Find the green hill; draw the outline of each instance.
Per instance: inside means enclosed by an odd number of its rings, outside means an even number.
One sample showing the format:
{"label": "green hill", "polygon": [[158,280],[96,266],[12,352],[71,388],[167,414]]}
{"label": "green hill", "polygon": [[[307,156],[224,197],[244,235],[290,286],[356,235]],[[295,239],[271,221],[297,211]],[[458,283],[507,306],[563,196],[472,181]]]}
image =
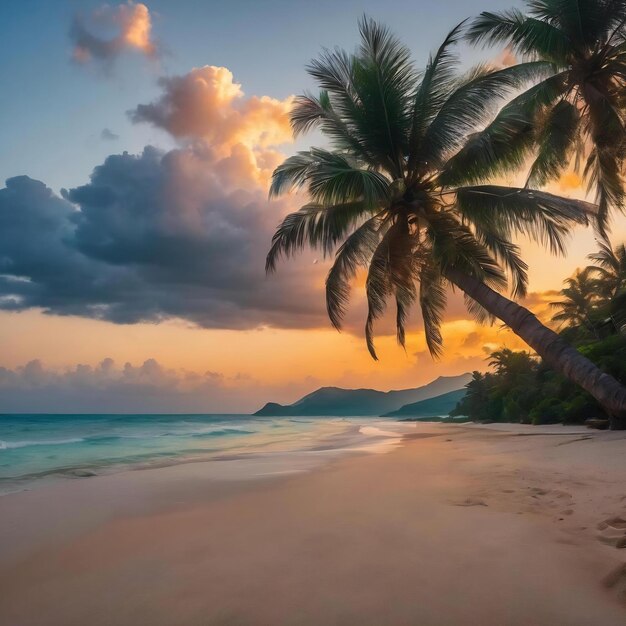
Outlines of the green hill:
{"label": "green hill", "polygon": [[255,413],[256,416],[377,416],[390,411],[394,411],[405,405],[437,396],[464,386],[472,376],[468,373],[462,375],[450,377],[440,377],[428,384],[417,388],[384,392],[371,389],[343,389],[335,387],[325,387],[305,396],[293,404],[286,406],[271,402]]}
{"label": "green hill", "polygon": [[458,389],[430,398],[404,405],[399,409],[385,414],[384,417],[424,417],[447,416],[448,414],[464,396],[466,392],[465,388]]}

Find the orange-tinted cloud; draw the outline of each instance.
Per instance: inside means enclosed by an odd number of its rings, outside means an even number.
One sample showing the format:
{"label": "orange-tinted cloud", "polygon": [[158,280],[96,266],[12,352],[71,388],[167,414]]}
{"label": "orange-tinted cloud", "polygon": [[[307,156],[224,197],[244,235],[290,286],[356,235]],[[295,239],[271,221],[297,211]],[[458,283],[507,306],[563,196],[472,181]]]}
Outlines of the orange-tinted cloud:
{"label": "orange-tinted cloud", "polygon": [[491,62],[491,63],[496,69],[500,69],[513,66],[518,63],[518,59],[513,50],[509,45],[503,49],[501,53],[496,56]]}
{"label": "orange-tinted cloud", "polygon": [[225,67],[205,66],[193,69],[185,75],[162,78],[159,82],[164,94],[155,102],[139,105],[128,114],[135,123],[146,122],[164,130],[179,141],[195,143],[196,149],[212,154],[214,159],[220,160],[223,175],[227,178],[254,178],[259,184],[267,185],[271,172],[284,157],[273,148],[293,140],[288,116],[292,98],[280,100],[266,96],[245,96],[240,84],[235,81],[232,73]]}
{"label": "orange-tinted cloud", "polygon": [[292,99],[279,100],[266,96],[254,96],[246,98],[240,84],[235,82],[232,73],[226,67],[205,66],[193,69],[186,75],[162,78],[159,82],[164,92],[156,102],[138,106],[131,114],[134,121],[147,122],[164,129],[177,138],[188,137],[204,139],[217,149],[240,143],[250,146],[267,146],[290,142],[292,138],[288,115]]}
{"label": "orange-tinted cloud", "polygon": [[81,15],[75,16],[70,33],[70,37],[73,43],[72,59],[76,62],[83,64],[93,61],[110,62],[125,51],[136,51],[148,57],[155,57],[157,53],[157,46],[152,37],[152,19],[148,8],[145,4],[129,1],[125,4],[114,6],[106,4],[94,11],[87,17]]}

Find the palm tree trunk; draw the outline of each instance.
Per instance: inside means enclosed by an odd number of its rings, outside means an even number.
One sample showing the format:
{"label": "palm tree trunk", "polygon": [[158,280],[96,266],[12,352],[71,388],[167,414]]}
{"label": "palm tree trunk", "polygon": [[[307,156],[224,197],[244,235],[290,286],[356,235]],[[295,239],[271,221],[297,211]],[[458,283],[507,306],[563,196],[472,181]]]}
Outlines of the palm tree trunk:
{"label": "palm tree trunk", "polygon": [[609,415],[612,429],[626,429],[626,388],[610,375],[603,372],[593,363],[568,344],[556,333],[542,324],[533,313],[498,293],[479,280],[455,268],[448,268],[445,274],[449,280],[493,315],[505,323],[517,335],[521,338],[556,371],[579,385],[593,396]]}

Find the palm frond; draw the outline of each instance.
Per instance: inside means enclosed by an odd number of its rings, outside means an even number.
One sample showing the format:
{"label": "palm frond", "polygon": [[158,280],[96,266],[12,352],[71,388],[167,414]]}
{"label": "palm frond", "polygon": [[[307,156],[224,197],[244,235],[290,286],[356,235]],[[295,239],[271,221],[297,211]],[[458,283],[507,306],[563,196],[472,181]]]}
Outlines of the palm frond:
{"label": "palm frond", "polygon": [[487,247],[479,241],[473,232],[465,225],[461,223],[449,212],[433,212],[429,217],[429,224],[426,230],[426,234],[432,250],[433,257],[440,267],[440,271],[444,274],[447,268],[456,268],[482,281],[496,289],[502,289],[506,287],[507,283],[506,277],[502,269]]}
{"label": "palm frond", "polygon": [[497,102],[510,95],[511,91],[522,86],[530,81],[542,79],[553,73],[552,64],[541,61],[520,64],[499,70],[479,73],[459,86],[455,90],[442,106],[426,132],[423,143],[422,159],[428,162],[430,168],[440,168],[444,163],[446,158],[452,155],[465,141],[468,133],[474,131],[492,115]]}
{"label": "palm frond", "polygon": [[516,9],[498,13],[484,12],[472,22],[467,33],[467,38],[471,43],[487,45],[509,45],[519,54],[530,57],[539,57],[564,67],[567,65],[567,58],[571,48],[571,44],[566,34],[556,26],[546,21],[527,16]]}
{"label": "palm frond", "polygon": [[553,104],[563,92],[567,74],[562,72],[544,80],[526,90],[506,104],[487,127],[482,131],[469,135],[462,148],[443,165],[438,181],[443,185],[450,186],[479,183],[493,176],[504,174],[523,166],[535,142],[534,132],[536,116],[541,110]]}
{"label": "palm frond", "polygon": [[506,222],[497,225],[491,220],[485,224],[481,224],[478,220],[474,220],[473,224],[478,239],[494,256],[500,264],[506,268],[511,275],[512,283],[512,295],[516,298],[524,297],[527,293],[528,279],[528,264],[520,257],[520,247],[510,241],[511,233]]}
{"label": "palm frond", "polygon": [[594,215],[597,209],[594,205],[583,201],[563,198],[552,194],[535,190],[489,185],[470,186],[456,189],[456,205],[465,218],[478,224],[488,225],[491,221],[498,228],[505,226],[512,232],[526,235],[550,247],[551,252],[563,254],[565,250],[565,241],[573,224],[588,224],[589,218]]}
{"label": "palm frond", "polygon": [[441,326],[447,302],[447,295],[445,282],[440,272],[432,262],[423,263],[419,272],[419,300],[424,327],[425,337],[429,352],[435,358],[439,358],[443,351],[443,340],[441,332]]}
{"label": "palm frond", "polygon": [[620,38],[623,38],[626,33],[626,0],[606,0],[597,13],[597,18],[599,22],[599,28],[596,38],[600,40],[605,40],[609,43],[618,42]]}
{"label": "palm frond", "polygon": [[368,313],[365,330],[366,343],[371,356],[377,360],[374,344],[373,333],[374,322],[381,317],[385,310],[389,298],[393,296],[400,305],[400,313],[396,320],[400,325],[397,329],[398,340],[402,340],[404,336],[404,323],[406,311],[415,299],[415,259],[413,254],[411,236],[408,229],[408,225],[404,220],[399,220],[390,226],[377,247],[372,256],[366,281],[366,292],[368,308]]}
{"label": "palm frond", "polygon": [[607,228],[611,209],[623,210],[625,193],[624,188],[623,167],[626,156],[626,127],[621,115],[607,96],[599,92],[594,95],[594,102],[588,106],[588,129],[593,146],[584,168],[584,176],[587,181],[589,190],[595,189],[598,208],[596,227],[599,234],[603,239],[607,239]]}
{"label": "palm frond", "polygon": [[350,150],[352,154],[371,166],[376,165],[376,161],[368,151],[367,146],[334,109],[328,91],[322,90],[318,97],[306,93],[295,98],[290,114],[290,121],[295,137],[308,132],[314,128],[318,128],[331,139],[334,148],[340,151]]}
{"label": "palm frond", "polygon": [[466,35],[466,39],[471,43],[476,44],[490,45],[507,44],[521,29],[525,20],[524,14],[520,11],[516,9],[504,11],[498,13],[490,12],[483,12],[476,18],[471,23]]}
{"label": "palm frond", "polygon": [[610,209],[614,208],[623,209],[624,199],[624,189],[620,166],[610,154],[594,148],[591,153],[585,167],[584,176],[588,183],[588,191],[595,190],[598,208],[597,217],[595,224],[598,235],[604,239],[608,239],[608,232]]}
{"label": "palm frond", "polygon": [[384,231],[380,232],[383,226],[383,219],[378,215],[367,220],[349,236],[337,251],[334,262],[327,276],[326,283],[326,303],[328,316],[332,324],[337,330],[341,329],[342,322],[349,299],[350,291],[350,283],[354,278],[359,267],[363,268],[367,267]]}
{"label": "palm frond", "polygon": [[595,263],[584,269],[595,276],[599,289],[609,301],[614,301],[619,292],[626,286],[626,247],[623,243],[619,245],[613,250],[610,244],[606,241],[598,241],[599,250],[595,253],[589,254],[587,258]]}
{"label": "palm frond", "polygon": [[541,187],[551,180],[556,179],[566,168],[569,162],[572,148],[577,139],[580,121],[580,115],[576,106],[566,100],[562,100],[551,108],[540,131],[538,140],[539,146],[538,154],[531,167],[526,185],[532,187]]}
{"label": "palm frond", "polygon": [[403,161],[407,148],[407,139],[410,121],[409,106],[412,89],[416,76],[409,49],[400,42],[388,29],[369,18],[365,17],[360,21],[361,45],[358,53],[353,60],[353,81],[362,107],[368,140],[372,153],[379,155],[392,165],[391,171],[396,179],[403,176]]}
{"label": "palm frond", "polygon": [[374,170],[359,167],[358,163],[346,153],[331,152],[320,148],[313,148],[309,151],[300,152],[287,159],[274,170],[270,191],[270,197],[276,196],[293,189],[300,189],[305,186],[311,198],[320,204],[327,205],[359,201],[372,208],[376,207],[387,200],[389,181],[384,175]]}
{"label": "palm frond", "polygon": [[365,337],[368,350],[371,356],[374,360],[378,360],[374,343],[374,322],[383,315],[386,308],[388,298],[390,297],[392,291],[387,268],[387,258],[389,245],[388,240],[390,230],[387,232],[379,244],[374,253],[370,262],[366,284],[366,291],[368,311],[365,328]]}
{"label": "palm frond", "polygon": [[[368,97],[362,93],[363,62],[357,55],[352,55],[338,48],[334,50],[325,49],[319,57],[311,61],[307,66],[307,70],[328,98],[329,104],[346,126],[353,138],[360,143],[362,150],[382,168],[389,172],[394,179],[397,175],[396,164],[387,152],[386,134],[384,134],[382,152],[380,142],[380,133],[372,133],[372,128],[380,128],[381,120],[373,115],[367,105]],[[368,73],[371,80],[372,71]]]}
{"label": "palm frond", "polygon": [[345,51],[340,49],[331,50],[325,49],[317,59],[313,59],[306,67],[307,71],[315,80],[322,90],[329,94],[334,107],[338,112],[340,116],[349,118],[359,110],[358,96],[353,83],[353,57]]}
{"label": "palm frond", "polygon": [[491,313],[475,300],[466,294],[463,294],[466,309],[472,318],[478,323],[482,325],[490,325],[494,323],[496,318]]}
{"label": "palm frond", "polygon": [[584,270],[578,270],[575,274],[564,281],[565,287],[559,291],[561,300],[548,303],[550,307],[557,310],[551,320],[571,325],[590,325],[590,316],[600,297],[597,280],[593,278],[589,270]]}
{"label": "palm frond", "polygon": [[[572,44],[580,46],[589,45],[593,46],[602,35],[606,25],[607,17],[605,13],[606,5],[611,3],[604,0],[534,0],[530,3],[530,13],[537,19],[555,26],[569,35]],[[613,6],[614,11],[617,6]]]}
{"label": "palm frond", "polygon": [[[605,241],[598,241],[599,252],[591,253],[587,256],[588,259],[593,261],[598,264],[603,268],[610,271],[617,271],[621,265],[617,255],[613,250],[610,244]],[[624,248],[623,244],[620,248]]]}
{"label": "palm frond", "polygon": [[450,31],[434,56],[430,56],[421,81],[416,90],[413,106],[413,114],[409,144],[410,148],[408,166],[409,175],[414,174],[417,159],[420,152],[419,145],[430,123],[444,103],[449,97],[456,78],[455,71],[458,61],[458,56],[450,50],[460,39],[463,21]]}
{"label": "palm frond", "polygon": [[378,167],[388,172],[394,180],[401,176],[402,156],[406,148],[409,120],[408,105],[415,78],[409,51],[386,29],[367,17],[360,21],[361,45],[356,55],[338,49],[325,51],[307,66],[307,70],[326,94],[329,105],[341,120],[349,132],[351,139],[358,142],[361,152],[366,154],[369,162],[375,161]]}
{"label": "palm frond", "polygon": [[329,255],[335,247],[356,224],[371,213],[366,205],[360,202],[338,204],[328,207],[316,204],[309,204],[304,206],[298,211],[287,215],[273,235],[271,247],[266,259],[266,272],[270,273],[274,271],[278,260],[283,256],[288,258],[308,246],[322,249],[324,255]]}
{"label": "palm frond", "polygon": [[[573,154],[576,172],[582,171],[590,192],[594,190],[598,207],[595,228],[600,237],[606,238],[612,210],[624,210],[626,197],[624,189],[624,166],[626,162],[626,99],[623,94],[626,83],[626,2],[622,0],[526,0],[527,16],[518,10],[498,13],[484,13],[471,24],[467,36],[472,42],[507,44],[525,57],[551,61],[567,75],[562,101],[552,107],[544,124],[539,124],[538,153],[529,175],[529,184],[534,186],[543,184],[560,173]],[[581,168],[582,157],[586,157],[586,164]]]}

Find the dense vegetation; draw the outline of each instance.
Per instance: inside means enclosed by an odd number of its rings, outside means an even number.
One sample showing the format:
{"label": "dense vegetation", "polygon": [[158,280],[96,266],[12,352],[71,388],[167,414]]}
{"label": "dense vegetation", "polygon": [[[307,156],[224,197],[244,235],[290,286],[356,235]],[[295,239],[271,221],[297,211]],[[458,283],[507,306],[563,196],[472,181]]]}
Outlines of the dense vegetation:
{"label": "dense vegetation", "polygon": [[[474,372],[465,396],[451,413],[451,416],[463,415],[477,421],[520,422],[538,424],[562,422],[567,423],[581,423],[588,419],[607,417],[603,409],[592,396],[545,364],[542,360],[526,352],[503,349],[491,353],[490,362],[493,371],[489,373]],[[560,299],[551,305],[557,311],[552,320],[563,325],[561,334],[583,354],[602,369],[622,382],[626,382],[626,252],[623,244],[614,250],[602,243],[599,251],[589,257],[595,264],[577,272],[573,277],[566,280]]]}

